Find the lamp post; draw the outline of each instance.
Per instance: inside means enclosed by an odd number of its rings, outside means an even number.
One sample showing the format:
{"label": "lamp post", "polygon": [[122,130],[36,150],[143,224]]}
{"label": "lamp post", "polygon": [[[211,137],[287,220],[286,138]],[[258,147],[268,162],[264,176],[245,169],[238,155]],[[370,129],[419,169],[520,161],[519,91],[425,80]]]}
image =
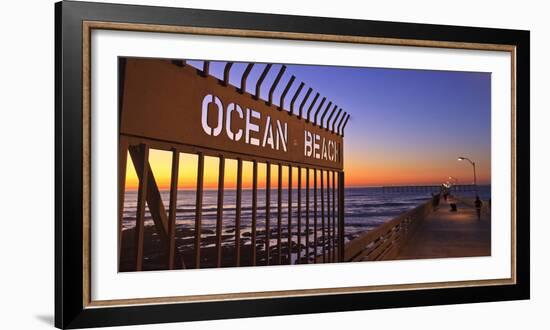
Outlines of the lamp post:
{"label": "lamp post", "polygon": [[473,167],[474,184],[476,191],[476,197],[478,193],[478,192],[476,176],[476,169],[475,162],[474,162],[470,159],[466,157],[461,157],[463,156],[459,157],[458,156],[458,161],[460,161],[467,160]]}

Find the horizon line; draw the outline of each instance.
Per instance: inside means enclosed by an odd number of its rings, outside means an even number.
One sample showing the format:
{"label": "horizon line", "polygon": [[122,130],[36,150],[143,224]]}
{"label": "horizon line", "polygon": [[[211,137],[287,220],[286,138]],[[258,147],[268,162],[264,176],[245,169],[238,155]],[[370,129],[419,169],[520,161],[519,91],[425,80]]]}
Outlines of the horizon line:
{"label": "horizon line", "polygon": [[[439,186],[443,184],[404,184],[402,185],[346,185],[345,188],[348,189],[374,188],[393,187],[403,187],[426,186]],[[178,191],[196,191],[196,188],[178,188]],[[139,187],[125,187],[125,191],[137,191]],[[237,187],[224,187],[224,191],[230,191],[237,190]],[[206,187],[206,186],[202,188],[205,190],[218,190],[218,186],[212,187]],[[170,190],[169,186],[165,187],[159,187],[159,190],[163,191],[166,190]],[[482,183],[476,185],[480,186],[490,186],[492,183]],[[252,190],[252,187],[242,187],[242,190]],[[474,185],[473,183],[471,184],[459,184],[459,186],[466,185]],[[263,186],[256,189],[264,189],[267,187]],[[288,189],[288,186],[282,186],[283,189]],[[297,190],[297,186],[293,186],[293,190]],[[272,190],[277,190],[277,187],[272,187]],[[306,191],[305,190],[305,186],[302,186],[302,190]],[[312,185],[309,189],[313,189]]]}

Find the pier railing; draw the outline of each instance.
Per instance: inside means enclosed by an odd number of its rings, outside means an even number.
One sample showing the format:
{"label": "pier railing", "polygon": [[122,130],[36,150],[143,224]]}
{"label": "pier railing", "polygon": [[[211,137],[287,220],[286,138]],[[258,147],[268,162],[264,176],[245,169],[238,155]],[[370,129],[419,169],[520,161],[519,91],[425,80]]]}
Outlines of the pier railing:
{"label": "pier railing", "polygon": [[431,200],[423,204],[370,231],[367,232],[347,243],[344,248],[344,261],[369,261],[391,259],[395,257],[403,245],[427,215],[433,211],[433,202]]}
{"label": "pier railing", "polygon": [[[437,193],[442,190],[442,185],[411,185],[409,186],[385,186],[381,188],[384,193],[411,193],[428,192]],[[454,192],[467,192],[476,191],[476,186],[472,184],[461,184],[459,185],[452,185],[449,189],[449,191]]]}

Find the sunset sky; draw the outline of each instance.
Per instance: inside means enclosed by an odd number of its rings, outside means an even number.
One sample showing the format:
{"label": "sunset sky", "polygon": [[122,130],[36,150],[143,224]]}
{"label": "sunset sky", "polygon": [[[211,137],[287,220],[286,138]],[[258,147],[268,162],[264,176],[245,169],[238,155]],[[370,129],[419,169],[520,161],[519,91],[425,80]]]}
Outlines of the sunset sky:
{"label": "sunset sky", "polygon": [[[441,184],[451,176],[457,178],[460,183],[469,184],[473,182],[472,166],[467,162],[457,162],[457,156],[466,156],[476,162],[478,184],[490,184],[491,106],[491,77],[489,73],[456,72],[322,66],[287,65],[287,69],[274,95],[277,106],[280,95],[291,75],[296,75],[296,81],[287,95],[293,95],[301,81],[306,84],[295,104],[300,103],[308,87],[340,106],[351,115],[344,137],[344,166],[347,186],[367,186],[433,184]],[[154,175],[160,188],[168,188],[170,180],[171,153],[162,151],[150,150],[150,160]],[[197,156],[181,154],[179,182],[179,189],[195,188]],[[218,159],[205,157],[205,188],[217,188],[218,172]],[[226,161],[226,187],[234,186],[236,174],[236,161]],[[248,79],[247,91],[251,92],[266,64],[256,64]],[[246,63],[235,63],[231,71],[231,84],[238,86]],[[262,98],[266,98],[269,89],[281,65],[274,65],[262,87]],[[137,178],[131,162],[128,156],[127,179],[127,189],[137,189]],[[244,162],[243,181],[245,187],[250,186],[252,168],[251,163]],[[210,69],[214,76],[222,78],[225,62],[212,62]],[[261,187],[265,176],[265,164],[259,164],[259,181]],[[272,186],[276,179],[276,169],[272,167]],[[194,61],[191,65],[202,67],[202,61]],[[286,183],[286,167],[282,181]],[[307,109],[313,97],[306,104]]]}

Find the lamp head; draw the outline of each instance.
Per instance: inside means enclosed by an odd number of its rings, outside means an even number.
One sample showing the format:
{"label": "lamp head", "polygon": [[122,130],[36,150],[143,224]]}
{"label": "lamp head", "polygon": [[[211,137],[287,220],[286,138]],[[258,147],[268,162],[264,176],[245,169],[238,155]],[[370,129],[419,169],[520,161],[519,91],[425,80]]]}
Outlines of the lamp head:
{"label": "lamp head", "polygon": [[462,161],[466,158],[463,157],[458,157],[458,161]]}

